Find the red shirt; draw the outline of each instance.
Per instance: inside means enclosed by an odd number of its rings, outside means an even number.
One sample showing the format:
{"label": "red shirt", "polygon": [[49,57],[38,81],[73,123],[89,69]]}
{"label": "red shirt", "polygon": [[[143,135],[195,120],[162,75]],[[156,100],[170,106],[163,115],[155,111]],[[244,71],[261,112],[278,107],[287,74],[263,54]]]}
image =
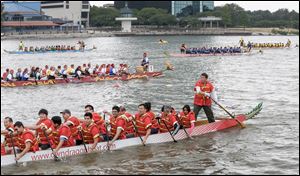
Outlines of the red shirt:
{"label": "red shirt", "polygon": [[126,133],[127,134],[133,134],[134,132],[134,128],[132,120],[129,119],[133,116],[129,113],[127,112],[125,112],[122,116],[126,117],[126,123],[127,121],[126,126],[126,131],[125,129]]}
{"label": "red shirt", "polygon": [[31,143],[31,147],[29,151],[34,152],[39,150],[39,148],[37,140],[35,136],[32,131],[31,131],[28,129],[24,129],[23,133],[18,135],[18,146],[22,152],[26,147],[26,143],[29,142]]}
{"label": "red shirt", "polygon": [[96,124],[95,123],[91,123],[88,127],[84,122],[82,125],[83,134],[84,142],[88,144],[90,144],[94,143],[94,139],[98,140],[96,141],[99,142],[100,140],[100,136],[99,132],[100,133],[98,128]]}
{"label": "red shirt", "polygon": [[146,113],[143,115],[142,116],[138,113],[135,115],[136,119],[136,125],[139,135],[143,136],[146,135],[148,129],[151,128],[152,124],[152,122],[151,124],[152,118],[148,115],[150,114]]}
{"label": "red shirt", "polygon": [[95,112],[92,113],[93,117],[93,120],[95,124],[96,124],[101,134],[106,134],[106,130],[105,126],[104,122],[105,123],[104,119],[97,113]]}
{"label": "red shirt", "polygon": [[[198,94],[196,93],[194,99],[194,103],[195,105],[204,106],[211,106],[212,103],[210,98],[205,96],[201,94]],[[195,84],[194,91],[196,92],[196,87],[200,87],[200,90],[203,92],[210,93],[212,92],[214,88],[212,84],[211,83],[207,81],[206,84],[202,83],[202,81],[200,80]]]}
{"label": "red shirt", "polygon": [[193,111],[189,112],[186,116],[184,113],[185,112],[180,112],[180,118],[179,116],[180,122],[180,124],[184,126],[185,128],[189,128],[191,127],[191,123],[194,123],[195,121],[195,115]]}
{"label": "red shirt", "polygon": [[152,111],[148,111],[150,112],[147,112],[150,117],[151,117],[151,121],[152,125],[151,128],[153,128],[158,129],[159,127],[158,121],[156,120],[156,116]]}
{"label": "red shirt", "polygon": [[[39,125],[44,126],[46,130],[51,129],[51,131],[52,131],[54,127],[53,122],[48,118],[44,118],[46,119],[41,119],[36,123],[37,127]],[[38,128],[37,130],[36,128],[37,135],[38,133],[40,143],[43,144],[48,144],[48,141],[45,135],[44,134],[44,130],[43,132],[42,128]],[[49,136],[47,137],[51,137],[51,133],[47,135]]]}
{"label": "red shirt", "polygon": [[112,115],[110,118],[111,130],[111,137],[114,137],[116,134],[118,128],[122,130],[122,131],[118,139],[126,139],[126,127],[127,121],[126,123],[126,118],[125,118],[121,116],[120,116],[116,118],[115,119]]}
{"label": "red shirt", "polygon": [[170,131],[174,130],[173,127],[176,122],[177,122],[176,118],[173,113],[169,113],[168,115],[165,115],[164,111],[161,116],[160,129],[160,131],[161,133],[168,132],[168,128]]}
{"label": "red shirt", "polygon": [[52,137],[52,147],[55,148],[56,148],[60,141],[61,136],[62,137],[66,139],[63,144],[62,147],[67,147],[74,146],[75,144],[74,139],[73,139],[70,127],[64,124],[62,124],[59,128],[55,129],[54,130],[52,134],[53,134]]}
{"label": "red shirt", "polygon": [[80,125],[80,121],[78,120],[79,119],[73,116],[72,116],[68,118],[66,122],[69,122],[73,125],[69,126],[71,130],[72,135],[75,140],[81,140],[81,136],[79,135],[77,127]]}

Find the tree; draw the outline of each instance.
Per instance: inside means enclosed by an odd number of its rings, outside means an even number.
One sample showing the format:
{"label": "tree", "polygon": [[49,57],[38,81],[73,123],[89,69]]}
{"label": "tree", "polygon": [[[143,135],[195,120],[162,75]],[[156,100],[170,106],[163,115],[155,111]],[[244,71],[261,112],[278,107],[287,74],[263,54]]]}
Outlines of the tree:
{"label": "tree", "polygon": [[120,16],[120,11],[114,8],[106,8],[94,6],[90,8],[90,26],[98,27],[103,26],[115,26],[119,25],[119,22],[116,21],[115,18]]}
{"label": "tree", "polygon": [[177,20],[176,22],[176,17],[172,15],[168,14],[157,14],[153,16],[149,19],[150,24],[153,25],[164,26],[168,25],[172,25],[176,24]]}
{"label": "tree", "polygon": [[163,9],[149,8],[144,8],[137,13],[137,17],[139,22],[139,24],[145,25],[149,25],[150,23],[150,18],[154,16],[155,15],[167,14],[167,11]]}
{"label": "tree", "polygon": [[1,1],[1,22],[4,21],[4,16],[5,14],[4,9],[4,5]]}

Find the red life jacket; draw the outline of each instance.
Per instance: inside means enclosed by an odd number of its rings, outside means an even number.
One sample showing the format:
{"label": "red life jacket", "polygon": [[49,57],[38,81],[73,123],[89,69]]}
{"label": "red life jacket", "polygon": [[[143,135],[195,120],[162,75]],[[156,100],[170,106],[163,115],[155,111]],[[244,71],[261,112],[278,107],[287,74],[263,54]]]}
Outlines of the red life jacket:
{"label": "red life jacket", "polygon": [[97,139],[99,143],[100,139],[99,130],[96,124],[94,123],[93,123],[88,126],[84,123],[82,125],[82,129],[83,139],[85,143],[90,144],[94,143],[94,138],[98,138]]}
{"label": "red life jacket", "polygon": [[81,136],[80,136],[77,128],[80,124],[80,122],[77,117],[72,116],[70,117],[69,117],[67,121],[69,121],[74,125],[69,126],[71,130],[72,136],[75,140],[81,140]]}
{"label": "red life jacket", "polygon": [[56,148],[60,141],[60,138],[62,135],[68,138],[68,140],[63,143],[62,147],[68,147],[73,146],[75,145],[74,141],[74,137],[73,139],[70,127],[64,124],[63,124],[58,128],[53,130],[52,135],[52,147],[55,148]]}
{"label": "red life jacket", "polygon": [[[164,112],[162,112],[161,115],[160,129],[160,133],[163,133],[168,132],[168,128],[171,131],[175,129],[173,127],[174,125],[177,121],[175,117],[172,113],[170,113],[167,115],[166,116]],[[167,128],[166,126],[167,124]]]}
{"label": "red life jacket", "polygon": [[2,143],[1,146],[1,155],[6,155],[5,147]]}
{"label": "red life jacket", "polygon": [[[110,117],[111,133],[111,137],[114,137],[116,134],[118,126],[119,127],[123,128],[122,129],[122,131],[118,139],[126,139],[126,122],[127,124],[126,119],[126,117],[122,116],[117,116],[119,117],[115,118],[112,116]],[[119,120],[120,122],[121,120],[123,125],[121,126],[120,127],[120,123]]]}
{"label": "red life jacket", "polygon": [[[8,147],[12,147],[13,145],[12,146],[12,141],[13,139],[14,145],[15,146],[17,146],[18,139],[17,136],[14,136],[11,138],[10,132],[9,132],[5,134],[5,140],[6,144]],[[13,125],[12,125],[8,128],[7,129],[8,131],[15,131]]]}
{"label": "red life jacket", "polygon": [[147,112],[150,117],[151,117],[151,121],[152,125],[151,128],[158,129],[159,127],[158,120],[157,122],[156,116],[152,111],[148,111],[150,112]]}
{"label": "red life jacket", "polygon": [[133,122],[134,121],[130,120],[130,116],[131,118],[132,116],[130,113],[126,112],[122,115],[125,119],[126,117],[126,123],[127,121],[126,126],[126,131],[125,129],[127,135],[128,134],[133,134],[134,133],[134,129]]}
{"label": "red life jacket", "polygon": [[106,134],[105,122],[102,116],[101,117],[98,113],[94,112],[92,113],[93,117],[93,120],[96,125],[98,128],[101,134]]}
{"label": "red life jacket", "polygon": [[184,112],[180,112],[179,123],[185,127],[185,128],[189,128],[191,127],[191,123],[194,122],[195,122],[195,115],[193,111],[192,111],[187,115],[185,115]]}
{"label": "red life jacket", "polygon": [[147,134],[147,131],[150,127],[151,129],[152,124],[152,122],[151,124],[152,118],[148,115],[150,114],[146,113],[143,115],[141,116],[139,113],[135,115],[136,119],[135,119],[136,121],[136,125],[139,135],[144,136]]}
{"label": "red life jacket", "polygon": [[210,93],[212,92],[214,88],[212,84],[211,83],[207,81],[206,84],[202,83],[202,81],[200,80],[195,84],[194,91],[195,91],[194,104],[201,106],[211,106],[212,102],[210,98],[205,96],[201,94],[197,94],[196,91],[196,87],[200,87],[200,90],[203,92]]}
{"label": "red life jacket", "polygon": [[23,151],[26,147],[26,142],[30,141],[31,143],[31,147],[29,151],[32,152],[38,151],[39,149],[38,142],[33,132],[28,129],[24,129],[23,133],[18,135],[18,146],[21,151]]}
{"label": "red life jacket", "polygon": [[[51,129],[52,131],[54,127],[53,123],[50,119],[46,118],[44,119],[40,119],[37,123],[36,125],[41,125],[41,124],[46,127],[46,130]],[[37,134],[39,138],[37,139],[39,139],[39,143],[44,144],[48,144],[48,141],[44,133],[44,132],[41,128],[37,128],[39,129],[36,129]],[[48,133],[48,137],[51,138],[52,132],[49,135]]]}

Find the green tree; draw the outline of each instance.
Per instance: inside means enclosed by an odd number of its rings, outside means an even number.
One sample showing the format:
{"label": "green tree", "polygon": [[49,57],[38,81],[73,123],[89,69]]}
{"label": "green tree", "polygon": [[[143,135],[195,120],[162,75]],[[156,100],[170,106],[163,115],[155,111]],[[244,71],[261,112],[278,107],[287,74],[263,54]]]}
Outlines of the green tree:
{"label": "green tree", "polygon": [[144,8],[137,13],[138,23],[144,25],[150,25],[150,18],[154,16],[155,15],[159,15],[163,14],[167,15],[167,11],[163,9],[149,8]]}
{"label": "green tree", "polygon": [[120,16],[120,11],[114,8],[105,8],[94,6],[90,8],[90,26],[96,27],[105,26],[115,26],[119,25],[119,22],[116,21],[115,18]]}
{"label": "green tree", "polygon": [[168,25],[172,25],[176,24],[177,20],[176,22],[176,17],[172,15],[168,14],[157,14],[149,18],[149,23],[152,25],[164,26]]}
{"label": "green tree", "polygon": [[4,10],[4,5],[1,1],[1,22],[4,21],[4,13],[5,15]]}

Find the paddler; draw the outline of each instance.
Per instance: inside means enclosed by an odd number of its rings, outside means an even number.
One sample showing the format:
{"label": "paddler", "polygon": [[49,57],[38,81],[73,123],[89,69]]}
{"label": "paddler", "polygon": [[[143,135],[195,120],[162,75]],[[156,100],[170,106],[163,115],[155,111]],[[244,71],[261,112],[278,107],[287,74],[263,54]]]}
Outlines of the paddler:
{"label": "paddler", "polygon": [[164,133],[170,131],[168,130],[173,131],[172,135],[176,134],[178,131],[180,127],[180,126],[177,121],[175,116],[174,113],[170,112],[172,111],[172,107],[167,105],[163,107],[163,111],[160,116],[159,118],[158,116],[159,122],[159,129],[160,133]]}
{"label": "paddler", "polygon": [[210,97],[212,92],[214,91],[214,87],[208,80],[208,76],[206,73],[202,73],[200,78],[201,79],[197,81],[194,88],[195,93],[194,102],[194,106],[195,120],[197,120],[197,118],[199,111],[203,108],[208,119],[209,124],[210,123],[215,122],[215,121],[212,109],[211,108],[212,101]]}
{"label": "paddler", "polygon": [[244,40],[241,36],[240,42],[239,40],[240,46],[240,47],[244,47]]}
{"label": "paddler", "polygon": [[2,144],[5,148],[6,154],[12,154],[13,152],[13,143],[15,147],[17,146],[17,142],[18,142],[17,138],[14,136],[17,134],[14,134],[15,130],[14,128],[13,119],[9,117],[5,117],[4,120],[4,125],[5,129],[3,130],[1,130],[1,135],[4,135],[4,140]]}
{"label": "paddler", "polygon": [[18,136],[17,135],[18,141],[17,145],[21,152],[21,153],[16,156],[15,160],[17,161],[21,159],[27,152],[35,152],[39,150],[38,143],[38,142],[33,132],[26,128],[24,128],[24,126],[22,122],[18,121],[14,124],[14,128],[16,129]]}
{"label": "paddler", "polygon": [[180,48],[181,55],[182,54],[186,54],[186,52],[187,48],[185,44],[182,44]]}
{"label": "paddler", "polygon": [[67,109],[63,110],[65,111],[60,112],[62,115],[65,121],[65,124],[69,126],[71,130],[72,134],[72,136],[75,140],[76,141],[76,145],[80,145],[83,144],[83,141],[80,135],[79,134],[77,127],[80,125],[80,122],[78,118],[73,116],[71,116],[71,111]]}
{"label": "paddler", "polygon": [[52,148],[54,149],[53,154],[57,156],[58,151],[62,148],[65,147],[70,147],[75,145],[75,142],[72,136],[71,130],[70,127],[65,124],[62,124],[62,118],[59,116],[55,116],[51,119],[54,125],[53,133],[52,138]]}
{"label": "paddler", "polygon": [[93,121],[93,117],[92,113],[87,112],[84,116],[85,122],[81,124],[81,125],[79,129],[81,132],[82,130],[83,138],[84,143],[88,144],[92,144],[91,148],[90,146],[90,151],[96,150],[95,149],[96,147],[98,142],[100,142],[100,134],[99,130],[97,126]]}
{"label": "paddler", "polygon": [[100,114],[94,111],[94,107],[91,105],[86,105],[85,108],[84,112],[86,113],[90,113],[92,114],[92,118],[94,122],[97,126],[100,132],[100,133],[104,139],[106,137],[106,133],[105,122],[104,118],[101,116],[100,115]]}
{"label": "paddler", "polygon": [[42,109],[38,112],[39,118],[39,119],[37,123],[35,125],[27,126],[26,127],[32,130],[36,130],[37,134],[37,135],[39,138],[39,146],[41,150],[46,150],[50,148],[50,145],[45,134],[45,132],[48,137],[51,137],[52,132],[54,128],[53,122],[48,118],[48,112],[46,109]]}
{"label": "paddler", "polygon": [[134,128],[133,123],[132,114],[131,114],[128,112],[127,112],[125,107],[124,106],[120,106],[120,116],[124,116],[122,117],[126,118],[127,123],[126,124],[126,138],[134,137]]}
{"label": "paddler", "polygon": [[178,119],[181,126],[181,128],[189,128],[189,134],[190,136],[194,128],[195,119],[195,115],[193,111],[191,111],[191,109],[189,105],[185,105],[182,109],[182,111],[178,116],[179,119]]}
{"label": "paddler", "polygon": [[145,104],[140,104],[138,107],[138,113],[136,113],[134,121],[135,125],[137,129],[136,130],[136,134],[137,132],[140,136],[144,136],[143,139],[143,144],[146,144],[148,138],[151,133],[151,129],[152,123],[151,124],[152,119],[151,118],[147,112],[145,106]]}
{"label": "paddler", "polygon": [[19,51],[23,51],[24,49],[24,45],[22,41],[20,41],[19,46]]}
{"label": "paddler", "polygon": [[147,54],[148,53],[144,52],[142,61],[141,62],[141,66],[143,66],[145,72],[148,72],[149,65],[150,61],[149,63],[149,57],[148,59]]}
{"label": "paddler", "polygon": [[147,103],[144,103],[146,109],[146,113],[151,117],[151,124],[152,122],[151,130],[151,134],[157,134],[159,131],[159,125],[157,121],[155,113],[154,114],[151,110],[151,103],[149,102],[145,102]]}
{"label": "paddler", "polygon": [[121,139],[119,140],[126,139],[126,128],[127,124],[126,117],[122,116],[120,116],[120,108],[118,106],[114,106],[112,109],[112,114],[109,121],[110,123],[111,129],[110,134],[110,138],[112,139],[109,143],[110,146],[117,140],[119,139]]}

